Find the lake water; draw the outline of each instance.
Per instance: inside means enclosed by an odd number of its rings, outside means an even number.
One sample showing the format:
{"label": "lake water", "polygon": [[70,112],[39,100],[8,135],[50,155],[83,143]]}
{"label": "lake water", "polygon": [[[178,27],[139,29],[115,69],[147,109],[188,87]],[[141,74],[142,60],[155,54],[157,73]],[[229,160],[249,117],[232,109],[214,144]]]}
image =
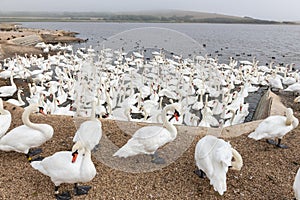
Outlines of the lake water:
{"label": "lake water", "polygon": [[208,55],[215,57],[217,54],[220,62],[228,63],[229,57],[233,57],[238,60],[252,60],[254,55],[260,61],[259,64],[264,65],[272,60],[276,63],[286,64],[295,63],[297,68],[300,68],[300,26],[294,25],[260,25],[238,24],[200,24],[172,23],[104,23],[82,22],[25,22],[21,24],[26,27],[50,29],[60,29],[77,32],[79,33],[78,37],[85,39],[89,39],[86,43],[75,46],[78,47],[86,47],[90,45],[95,46],[100,43],[105,39],[127,30],[146,27],[156,27],[165,28],[181,32],[192,38],[198,42]]}

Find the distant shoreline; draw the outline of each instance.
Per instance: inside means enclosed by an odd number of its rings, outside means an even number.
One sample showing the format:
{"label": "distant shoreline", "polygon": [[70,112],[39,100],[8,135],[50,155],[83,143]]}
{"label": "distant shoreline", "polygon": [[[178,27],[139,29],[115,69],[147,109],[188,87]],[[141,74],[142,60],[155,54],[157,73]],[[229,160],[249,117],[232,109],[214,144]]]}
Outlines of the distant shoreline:
{"label": "distant shoreline", "polygon": [[257,19],[250,17],[246,16],[242,17],[226,15],[214,13],[195,12],[191,11],[173,10],[166,10],[164,11],[151,11],[129,12],[118,13],[100,12],[20,12],[0,12],[0,21],[8,23],[9,22],[105,22],[128,23],[209,23],[232,24],[284,24],[299,25],[300,22],[296,21],[282,21],[267,20]]}
{"label": "distant shoreline", "polygon": [[218,19],[220,18],[214,19],[207,19],[191,21],[189,20],[186,21],[184,20],[133,20],[123,19],[125,20],[113,20],[91,19],[76,19],[54,18],[24,18],[14,17],[8,18],[4,17],[0,17],[0,19],[1,23],[28,22],[86,22],[113,23],[201,23],[222,24],[251,24],[272,25],[300,25],[300,23],[296,22],[280,22],[270,21],[260,20],[246,21],[236,20]]}

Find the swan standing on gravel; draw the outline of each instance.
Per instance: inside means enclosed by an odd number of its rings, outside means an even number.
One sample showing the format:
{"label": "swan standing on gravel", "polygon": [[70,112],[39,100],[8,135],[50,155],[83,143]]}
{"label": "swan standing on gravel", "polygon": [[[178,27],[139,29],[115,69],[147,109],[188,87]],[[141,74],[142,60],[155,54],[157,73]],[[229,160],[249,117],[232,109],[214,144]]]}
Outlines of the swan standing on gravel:
{"label": "swan standing on gravel", "polygon": [[294,180],[293,188],[295,195],[296,200],[300,200],[300,168],[299,168],[297,173],[295,177],[295,182]]}
{"label": "swan standing on gravel", "polygon": [[[287,108],[285,112],[287,116],[282,116],[278,115],[270,116],[262,121],[255,130],[255,131],[249,134],[248,137],[257,140],[264,139],[268,139],[267,142],[271,144],[275,144],[278,147],[283,148],[287,148],[287,146],[282,144],[281,145],[281,141],[285,134],[286,134],[298,126],[299,122],[299,120],[293,115],[293,111],[291,108]],[[269,139],[276,139],[274,138],[278,138],[278,143],[275,143],[275,141]]]}
{"label": "swan standing on gravel", "polygon": [[72,151],[63,151],[57,152],[51,156],[45,158],[41,161],[35,161],[31,162],[31,166],[45,175],[50,177],[55,186],[55,194],[57,199],[71,199],[70,194],[68,193],[59,194],[59,186],[63,183],[68,183],[75,184],[74,189],[75,195],[80,195],[87,194],[91,186],[78,186],[77,183],[82,181],[83,183],[91,181],[95,177],[96,173],[96,169],[91,159],[91,152],[88,147],[84,146],[83,142],[77,141],[72,148]]}
{"label": "swan standing on gravel", "polygon": [[130,140],[113,155],[114,156],[122,157],[126,158],[130,156],[134,156],[140,154],[149,154],[154,156],[152,162],[159,164],[164,164],[164,159],[157,157],[156,152],[158,148],[174,140],[177,135],[177,131],[176,127],[167,120],[167,111],[171,111],[174,113],[172,118],[175,117],[177,121],[181,110],[181,106],[177,103],[172,103],[174,104],[166,105],[162,112],[163,127],[159,126],[146,126],[141,128],[135,132]]}
{"label": "swan standing on gravel", "polygon": [[[198,169],[195,174],[199,175],[203,179],[205,174],[210,180],[210,184],[213,185],[215,191],[217,191],[221,196],[227,190],[226,179],[226,175],[229,167],[232,167],[233,170],[240,170],[243,165],[243,161],[241,155],[234,149],[233,149],[229,143],[223,140],[211,135],[207,135],[200,140],[197,144],[195,150],[195,157],[196,165]],[[235,161],[231,161],[233,157]]]}
{"label": "swan standing on gravel", "polygon": [[0,150],[5,151],[15,151],[21,153],[25,153],[28,158],[30,162],[32,154],[36,154],[41,152],[41,149],[39,149],[35,152],[31,151],[29,152],[30,148],[38,147],[48,140],[53,137],[53,126],[46,124],[42,124],[32,123],[29,119],[30,114],[35,111],[43,112],[38,105],[34,104],[25,108],[25,109],[22,115],[22,119],[23,125],[17,127],[13,129],[2,137],[0,139]]}
{"label": "swan standing on gravel", "polygon": [[0,97],[0,139],[1,141],[1,137],[6,133],[10,126],[11,122],[11,114],[7,109],[6,111],[3,107],[3,101]]}

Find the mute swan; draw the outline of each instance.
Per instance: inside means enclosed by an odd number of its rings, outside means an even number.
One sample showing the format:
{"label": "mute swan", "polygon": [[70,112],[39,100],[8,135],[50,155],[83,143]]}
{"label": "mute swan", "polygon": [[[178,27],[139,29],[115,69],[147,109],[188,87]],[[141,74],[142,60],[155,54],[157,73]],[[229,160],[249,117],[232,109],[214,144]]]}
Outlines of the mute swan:
{"label": "mute swan", "polygon": [[300,168],[299,168],[297,173],[295,177],[295,182],[294,180],[293,188],[295,195],[296,200],[300,200]]}
{"label": "mute swan", "polygon": [[140,154],[149,154],[154,156],[152,162],[159,164],[163,164],[164,162],[162,158],[156,157],[156,152],[158,148],[174,140],[177,135],[177,131],[176,127],[167,120],[167,111],[173,111],[174,113],[172,118],[175,117],[177,121],[181,110],[181,106],[177,103],[172,103],[174,104],[166,105],[162,112],[163,127],[159,126],[149,126],[143,127],[138,130],[133,134],[131,139],[112,156],[122,157],[126,158],[130,156],[134,156]]}
{"label": "mute swan", "polygon": [[6,101],[17,106],[24,106],[25,104],[26,103],[22,100],[21,95],[22,93],[23,95],[23,90],[22,89],[18,89],[17,96],[18,100],[14,99],[10,99]]}
{"label": "mute swan", "polygon": [[[278,115],[270,116],[262,121],[255,130],[255,131],[249,134],[248,137],[257,140],[263,139],[264,138],[269,139],[273,139],[278,138],[278,142],[275,146],[282,148],[287,148],[287,146],[281,144],[281,139],[282,141],[283,136],[298,126],[299,122],[299,120],[293,115],[293,111],[291,108],[287,108],[285,112],[287,116],[280,116]],[[276,143],[272,140],[268,140],[267,139],[268,143],[274,144]]]}
{"label": "mute swan", "polygon": [[11,113],[3,108],[3,102],[1,98],[0,99],[0,141],[1,139],[1,138],[6,132],[9,128],[11,123]]}
{"label": "mute swan", "polygon": [[[201,177],[204,177],[203,171],[210,180],[210,184],[213,185],[215,191],[218,191],[221,196],[227,190],[226,181],[226,174],[230,166],[234,170],[240,170],[243,165],[243,161],[241,155],[234,149],[233,149],[229,143],[223,140],[211,135],[207,135],[200,140],[197,144],[195,150],[195,158],[197,168],[200,170],[195,173]],[[236,160],[232,162],[232,156]]]}
{"label": "mute swan", "polygon": [[93,102],[90,120],[86,121],[82,123],[77,131],[74,136],[73,141],[74,142],[80,141],[85,147],[86,148],[91,151],[92,150],[98,145],[100,140],[102,136],[102,126],[101,122],[97,119],[95,117],[95,102]]}
{"label": "mute swan", "polygon": [[13,78],[13,74],[11,74],[10,79],[10,81],[11,85],[9,86],[4,86],[0,87],[0,97],[8,97],[13,96],[13,95],[17,90],[16,84],[14,83]]}
{"label": "mute swan", "polygon": [[[30,114],[34,111],[38,111],[39,107],[36,103],[25,108],[24,113],[23,111],[22,117],[23,125],[17,127],[13,129],[2,137],[0,139],[0,150],[7,151],[14,151],[26,154],[30,162],[31,159],[29,150],[32,148],[37,147],[41,145],[48,140],[53,136],[53,129],[51,125],[45,124],[40,124],[32,123],[29,119]],[[42,112],[41,108],[39,112]]]}
{"label": "mute swan", "polygon": [[78,186],[77,183],[80,182],[89,182],[94,178],[96,174],[96,170],[94,165],[91,159],[91,152],[88,147],[84,146],[83,142],[77,141],[72,148],[72,152],[70,151],[63,151],[57,152],[51,156],[45,158],[41,161],[35,161],[31,162],[31,166],[35,169],[39,171],[43,174],[50,177],[55,186],[55,194],[56,198],[61,199],[70,199],[70,195],[65,193],[59,195],[59,186],[63,183],[74,183],[74,189],[75,195],[80,195],[87,194],[91,186]]}

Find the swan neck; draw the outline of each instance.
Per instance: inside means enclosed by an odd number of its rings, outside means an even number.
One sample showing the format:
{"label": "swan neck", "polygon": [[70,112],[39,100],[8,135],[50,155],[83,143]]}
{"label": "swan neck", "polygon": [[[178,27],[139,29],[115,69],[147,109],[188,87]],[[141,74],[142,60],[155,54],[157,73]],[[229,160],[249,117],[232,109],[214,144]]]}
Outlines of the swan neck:
{"label": "swan neck", "polygon": [[243,161],[241,155],[237,152],[239,151],[237,151],[233,148],[231,148],[233,157],[233,158],[236,160],[232,162],[232,169],[235,170],[241,170],[241,169],[243,165]]}
{"label": "swan neck", "polygon": [[167,116],[167,112],[172,109],[173,106],[171,105],[166,106],[163,110],[162,117],[163,122],[163,126],[171,133],[171,137],[174,138],[177,136],[177,130],[175,126],[173,124],[169,122],[166,116]]}
{"label": "swan neck", "polygon": [[23,124],[33,129],[38,130],[42,132],[43,132],[43,130],[39,124],[32,123],[29,118],[29,117],[32,111],[33,112],[35,109],[36,111],[36,106],[31,106],[26,109],[25,110],[22,115],[22,120]]}

